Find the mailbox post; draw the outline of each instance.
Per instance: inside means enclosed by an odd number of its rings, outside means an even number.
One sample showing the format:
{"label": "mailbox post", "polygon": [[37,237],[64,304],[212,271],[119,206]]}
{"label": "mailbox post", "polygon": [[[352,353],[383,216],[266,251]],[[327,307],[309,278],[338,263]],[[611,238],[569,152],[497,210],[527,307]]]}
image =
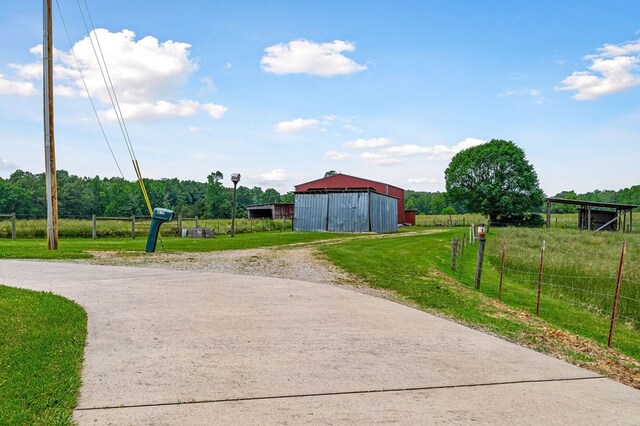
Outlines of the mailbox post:
{"label": "mailbox post", "polygon": [[477,232],[480,245],[479,245],[477,261],[475,277],[475,289],[480,289],[481,276],[482,272],[484,254],[485,246],[485,228],[483,224],[479,224],[477,228]]}
{"label": "mailbox post", "polygon": [[237,185],[241,178],[241,177],[240,173],[232,173],[231,178],[232,181],[234,185],[233,197],[232,210],[232,219],[231,232],[231,237],[234,237],[235,233],[235,226],[236,204],[236,193]]}
{"label": "mailbox post", "polygon": [[161,224],[172,221],[174,217],[175,212],[171,210],[162,208],[155,208],[153,211],[151,223],[148,236],[147,243],[145,251],[148,253],[152,253],[155,252],[157,241],[159,235],[159,231]]}

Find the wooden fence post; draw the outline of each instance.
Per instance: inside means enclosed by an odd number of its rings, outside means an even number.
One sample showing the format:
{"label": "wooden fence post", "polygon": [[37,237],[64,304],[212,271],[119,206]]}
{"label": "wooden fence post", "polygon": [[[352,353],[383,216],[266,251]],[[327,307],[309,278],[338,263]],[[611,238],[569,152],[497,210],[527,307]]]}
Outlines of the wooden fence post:
{"label": "wooden fence post", "polygon": [[92,216],[92,239],[95,240],[97,239],[97,229],[96,216],[94,213]]}
{"label": "wooden fence post", "polygon": [[178,215],[178,223],[177,221],[178,227],[178,237],[182,237],[182,216],[180,215]]}
{"label": "wooden fence post", "polygon": [[618,305],[621,285],[622,279],[624,262],[626,251],[627,242],[625,240],[622,247],[621,258],[618,272],[616,288],[612,313],[610,328],[608,340],[608,347],[611,347],[612,343],[615,323],[617,315]]}
{"label": "wooden fence post", "polygon": [[501,300],[503,281],[504,272],[505,266],[506,246],[506,241],[504,241],[503,244],[502,251],[501,268],[500,277],[499,290],[498,299]]}
{"label": "wooden fence post", "polygon": [[16,238],[16,213],[12,213],[11,215],[12,231],[12,240],[15,240]]}
{"label": "wooden fence post", "polygon": [[132,239],[135,239],[136,235],[135,222],[135,216],[133,213],[131,216],[131,233]]}
{"label": "wooden fence post", "polygon": [[479,290],[480,288],[484,254],[486,238],[482,237],[478,239],[480,243],[478,250],[478,254],[476,267],[475,278],[475,289]]}
{"label": "wooden fence post", "polygon": [[541,256],[539,272],[539,277],[537,297],[536,315],[538,315],[539,316],[541,293],[543,278],[544,260],[544,256],[546,244],[546,241],[543,240],[543,242],[541,250]]}
{"label": "wooden fence post", "polygon": [[198,228],[199,226],[199,220],[198,216],[195,216],[195,227]]}
{"label": "wooden fence post", "polygon": [[451,258],[451,270],[454,271],[456,270],[457,250],[458,250],[458,241],[457,237],[452,239]]}

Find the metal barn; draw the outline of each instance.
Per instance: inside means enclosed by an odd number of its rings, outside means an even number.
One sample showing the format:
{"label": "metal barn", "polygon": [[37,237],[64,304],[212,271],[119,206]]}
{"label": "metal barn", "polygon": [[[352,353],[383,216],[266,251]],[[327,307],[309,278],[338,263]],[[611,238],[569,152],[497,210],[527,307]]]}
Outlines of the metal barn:
{"label": "metal barn", "polygon": [[331,190],[350,191],[373,190],[377,193],[395,197],[397,206],[397,224],[405,223],[404,204],[404,199],[405,195],[403,189],[389,184],[339,173],[337,174],[297,185],[295,187],[295,192],[318,191],[327,191]]}
{"label": "metal barn", "polygon": [[397,231],[397,198],[375,192],[371,190],[348,190],[344,191],[326,190],[328,191],[296,192],[294,200],[294,230],[305,231],[348,232],[354,233],[371,232],[385,233]]}

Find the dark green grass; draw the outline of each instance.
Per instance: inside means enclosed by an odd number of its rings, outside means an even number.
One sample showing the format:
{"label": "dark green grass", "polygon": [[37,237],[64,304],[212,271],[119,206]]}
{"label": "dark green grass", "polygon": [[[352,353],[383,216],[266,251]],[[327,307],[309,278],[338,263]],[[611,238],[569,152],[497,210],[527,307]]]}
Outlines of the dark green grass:
{"label": "dark green grass", "polygon": [[81,369],[86,333],[86,313],[80,306],[64,298],[48,293],[11,288],[0,285],[0,425],[63,425],[72,424],[72,410],[78,399],[81,380]]}
{"label": "dark green grass", "polygon": [[[59,248],[56,252],[48,250],[46,239],[20,239],[14,240],[0,239],[0,258],[13,259],[64,259],[91,258],[90,251],[114,251],[143,253],[146,246],[146,238],[109,238],[95,240],[83,238],[59,239]],[[156,252],[203,252],[221,250],[236,250],[278,246],[290,244],[314,242],[324,240],[349,237],[357,237],[359,234],[347,234],[304,232],[277,232],[270,232],[238,234],[234,237],[223,235],[208,239],[179,238],[175,237],[162,237],[162,243],[158,241]]]}
{"label": "dark green grass", "polygon": [[[498,298],[499,272],[492,264],[486,264],[483,273],[480,292],[473,290],[477,245],[467,247],[455,273],[451,271],[451,238],[462,238],[462,230],[451,230],[446,232],[395,238],[346,241],[340,244],[322,246],[321,250],[332,261],[347,271],[357,275],[374,287],[388,289],[430,311],[439,312],[468,324],[480,327],[515,340],[532,331],[531,325],[525,321],[515,321],[510,317],[501,315],[496,307],[487,303],[483,295]],[[591,312],[557,296],[543,294],[541,309],[541,318],[551,325],[592,339],[606,345],[609,327],[609,317]],[[508,305],[535,315],[536,299],[536,289],[529,285],[506,279],[504,283],[502,300]],[[640,333],[621,324],[616,327],[614,346],[627,355],[640,359]],[[462,287],[455,285],[445,277],[454,278],[462,283]],[[491,240],[496,233],[492,231]]]}

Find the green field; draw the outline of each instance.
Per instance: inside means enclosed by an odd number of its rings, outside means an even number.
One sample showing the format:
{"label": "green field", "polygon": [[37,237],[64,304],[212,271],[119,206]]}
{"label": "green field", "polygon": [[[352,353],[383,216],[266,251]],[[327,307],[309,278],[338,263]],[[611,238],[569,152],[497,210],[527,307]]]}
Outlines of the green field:
{"label": "green field", "polygon": [[[91,258],[91,251],[117,251],[127,255],[134,254],[145,255],[146,237],[137,239],[125,238],[106,238],[94,240],[83,238],[59,239],[59,251],[48,251],[46,239],[0,239],[0,258],[17,259],[60,259]],[[238,234],[233,237],[225,235],[214,238],[190,238],[162,237],[162,243],[158,242],[156,252],[203,252],[223,250],[237,250],[278,246],[290,244],[309,243],[325,240],[357,237],[359,234],[349,234],[287,231],[283,232],[269,232]]]}
{"label": "green field", "polygon": [[[465,230],[458,228],[439,233],[388,239],[354,240],[334,245],[325,245],[320,248],[330,260],[347,271],[356,275],[374,287],[392,290],[404,298],[430,311],[441,313],[466,323],[476,325],[516,341],[522,341],[522,336],[531,331],[528,324],[502,313],[483,296],[497,300],[499,283],[499,261],[495,247],[501,248],[502,239],[519,230],[493,228],[487,242],[487,261],[485,265],[480,292],[473,290],[477,244],[466,248],[465,255],[460,257],[456,272],[451,271],[451,239],[467,237]],[[568,298],[564,293],[550,292],[545,289],[542,297],[541,318],[550,325],[584,336],[601,344],[606,344],[608,335],[612,299],[602,299],[602,307],[610,306],[606,311],[595,310],[578,299]],[[502,300],[506,305],[535,315],[537,292],[530,280],[526,282],[507,276],[504,283]],[[633,324],[619,320],[613,345],[627,355],[640,360],[640,332]],[[530,233],[522,238],[535,248],[546,230],[523,230]],[[605,269],[611,266],[606,257],[594,253],[594,265],[599,261]],[[630,304],[622,311],[629,315],[636,315],[640,306]],[[565,263],[566,271],[551,268],[551,272],[568,275],[577,273]],[[610,234],[604,238],[621,242],[621,234]],[[535,260],[534,252],[522,256],[527,259]],[[576,232],[568,234],[571,238],[583,235]],[[562,231],[558,231],[558,238],[562,238]],[[596,270],[590,270],[587,274],[592,275]]]}
{"label": "green field", "polygon": [[80,306],[64,298],[48,293],[20,290],[0,285],[0,425],[72,425],[72,409],[76,404],[79,396],[80,376],[86,333],[86,313]]}
{"label": "green field", "polygon": [[[292,220],[252,219],[238,218],[236,222],[236,233],[249,233],[275,231],[292,231]],[[97,238],[114,237],[132,237],[132,222],[130,217],[118,220],[110,219],[96,219],[96,230]],[[58,223],[58,233],[60,238],[91,238],[93,234],[92,219],[60,219]],[[27,238],[46,238],[47,223],[45,219],[17,219],[16,224],[16,238],[20,239]],[[201,219],[197,221],[193,219],[185,219],[182,223],[183,230],[196,226],[211,228],[215,234],[229,234],[231,227],[231,219]],[[0,238],[12,238],[12,223],[9,217],[0,217]],[[135,222],[135,234],[139,237],[146,237],[149,229],[150,220],[137,218]],[[169,236],[179,236],[178,222],[175,220],[162,225],[162,234]]]}

